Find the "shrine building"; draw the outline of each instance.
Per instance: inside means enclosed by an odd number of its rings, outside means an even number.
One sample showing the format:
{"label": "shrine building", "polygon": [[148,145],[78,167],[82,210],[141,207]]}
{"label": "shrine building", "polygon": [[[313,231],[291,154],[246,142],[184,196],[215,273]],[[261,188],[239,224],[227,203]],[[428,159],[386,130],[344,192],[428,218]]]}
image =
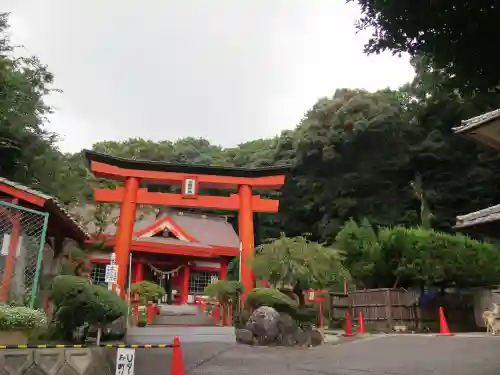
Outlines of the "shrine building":
{"label": "shrine building", "polygon": [[[228,263],[232,258],[240,256],[240,280],[246,293],[255,287],[255,277],[250,264],[254,254],[254,213],[277,213],[279,205],[279,200],[262,198],[254,192],[270,192],[279,190],[284,183],[289,166],[251,169],[192,165],[125,159],[91,151],[83,150],[89,169],[97,178],[114,180],[124,184],[113,189],[95,189],[94,198],[96,202],[114,203],[118,205],[109,215],[109,224],[99,230],[90,223],[87,231],[95,234],[87,242],[90,246],[93,265],[92,277],[96,283],[104,283],[105,269],[113,252],[118,268],[116,286],[118,292],[122,294],[128,288],[129,276],[132,282],[148,280],[165,287],[166,295],[163,302],[171,304],[185,304],[193,302],[195,296],[203,295],[205,287],[216,280],[226,278]],[[238,234],[226,216],[206,213],[207,209],[229,214],[236,212]],[[105,244],[104,249],[97,249],[96,244]],[[221,191],[218,195],[209,195],[216,190]],[[194,212],[195,208],[204,212]]]}
{"label": "shrine building", "polygon": [[[178,304],[192,303],[195,296],[203,295],[205,287],[212,282],[226,279],[228,262],[234,257],[239,256],[240,241],[233,227],[225,216],[211,215],[173,209],[164,210],[160,213],[151,209],[139,208],[130,247],[131,255],[130,277],[133,284],[144,280],[153,282],[165,288],[166,294],[162,302]],[[93,265],[91,276],[96,284],[105,284],[105,267],[109,263],[115,241],[116,225],[110,222],[99,236],[87,241],[88,244],[103,243],[110,245],[109,250],[97,249],[90,249],[90,254]],[[119,208],[109,213],[112,218],[119,217]],[[90,226],[86,229],[93,233],[94,227]]]}
{"label": "shrine building", "polygon": [[[500,108],[461,122],[460,126],[453,129],[455,133],[490,147],[500,152]],[[500,204],[499,204],[473,212],[458,216],[457,215],[455,229],[459,231],[472,233],[496,239],[500,238]]]}

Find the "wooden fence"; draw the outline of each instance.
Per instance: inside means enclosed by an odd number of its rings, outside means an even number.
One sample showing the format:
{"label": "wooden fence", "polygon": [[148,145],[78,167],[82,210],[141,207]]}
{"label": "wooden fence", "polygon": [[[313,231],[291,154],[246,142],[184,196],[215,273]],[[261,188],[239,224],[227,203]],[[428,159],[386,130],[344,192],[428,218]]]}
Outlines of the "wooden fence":
{"label": "wooden fence", "polygon": [[420,303],[420,293],[398,289],[372,289],[349,292],[348,296],[334,295],[330,297],[329,315],[331,320],[343,321],[348,310],[354,323],[358,320],[359,312],[362,312],[367,327],[378,330],[392,331],[395,326],[406,326],[409,331],[436,331],[439,327],[439,307],[443,306],[450,329],[454,331],[468,331],[477,329],[474,314],[474,300],[472,294],[462,293],[451,293],[439,294],[424,304]]}

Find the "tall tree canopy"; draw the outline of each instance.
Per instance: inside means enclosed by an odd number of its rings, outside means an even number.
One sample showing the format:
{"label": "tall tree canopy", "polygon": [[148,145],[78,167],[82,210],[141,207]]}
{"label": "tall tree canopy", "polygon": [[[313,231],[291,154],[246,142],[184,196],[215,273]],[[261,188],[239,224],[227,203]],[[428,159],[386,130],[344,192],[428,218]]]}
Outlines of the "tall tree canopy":
{"label": "tall tree canopy", "polygon": [[66,178],[71,174],[55,145],[56,135],[47,131],[44,126],[51,109],[44,101],[47,95],[53,91],[51,87],[54,77],[42,63],[36,57],[14,57],[13,49],[8,37],[8,13],[0,13],[0,176],[6,177],[52,194],[59,194],[63,200],[70,200],[70,196],[64,195],[67,191],[60,188],[63,182],[68,183]]}
{"label": "tall tree canopy", "polygon": [[[417,189],[433,215],[428,226],[449,232],[457,215],[500,203],[500,155],[496,152],[455,135],[450,129],[464,119],[500,107],[500,94],[466,96],[449,88],[450,72],[434,68],[434,56],[415,56],[412,60],[416,77],[398,90],[385,89],[374,92],[356,89],[338,89],[331,96],[319,99],[304,115],[295,128],[268,139],[256,139],[231,148],[223,148],[204,139],[189,137],[177,141],[132,139],[121,142],[105,141],[94,144],[92,149],[123,157],[187,163],[255,167],[290,164],[294,168],[280,194],[280,211],[277,215],[256,215],[257,245],[268,238],[279,238],[282,231],[291,238],[306,235],[312,241],[332,245],[343,224],[351,218],[358,221],[365,218],[374,226],[419,225],[422,221],[422,201],[416,198],[414,181],[418,181]],[[51,111],[44,101],[51,88],[52,76],[44,65],[35,59],[16,58],[7,38],[7,15],[0,16],[0,175],[58,196],[67,204],[81,204],[92,199],[91,187],[96,181],[87,170],[80,153],[62,155],[55,147],[55,136],[44,129],[45,116]],[[369,4],[382,8],[373,14],[378,17],[384,6],[394,6],[395,2],[366,1],[365,13],[370,14]],[[426,11],[426,18],[432,18],[434,13]],[[408,17],[422,14],[414,10]],[[355,263],[362,270],[365,264]]]}
{"label": "tall tree canopy", "polygon": [[452,79],[449,83],[465,92],[481,91],[498,88],[500,80],[500,72],[492,52],[492,41],[500,39],[500,30],[496,25],[500,15],[500,4],[492,0],[448,0],[444,1],[426,0],[346,0],[360,5],[363,14],[357,25],[359,29],[372,31],[372,35],[365,47],[366,53],[379,53],[388,49],[396,54],[406,52],[412,56],[425,55],[431,57],[435,68],[442,70]]}

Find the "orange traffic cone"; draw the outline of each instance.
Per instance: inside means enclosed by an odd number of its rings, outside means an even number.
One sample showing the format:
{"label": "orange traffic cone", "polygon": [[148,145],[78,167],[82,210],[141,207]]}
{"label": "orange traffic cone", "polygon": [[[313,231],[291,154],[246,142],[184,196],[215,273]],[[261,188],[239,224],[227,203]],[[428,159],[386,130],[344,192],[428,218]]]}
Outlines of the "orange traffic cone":
{"label": "orange traffic cone", "polygon": [[350,316],[349,312],[346,312],[346,323],[344,336],[346,337],[350,337],[354,336],[353,332],[352,331],[352,325]]}
{"label": "orange traffic cone", "polygon": [[442,307],[439,308],[440,327],[440,331],[439,335],[444,336],[453,336],[454,334],[450,332],[446,319],[445,314],[444,316],[444,311]]}
{"label": "orange traffic cone", "polygon": [[180,344],[179,337],[175,335],[173,345],[172,361],[171,366],[171,375],[185,375],[185,370],[183,361],[182,350]]}
{"label": "orange traffic cone", "polygon": [[359,313],[358,330],[358,334],[365,334],[365,326],[363,316],[361,310]]}

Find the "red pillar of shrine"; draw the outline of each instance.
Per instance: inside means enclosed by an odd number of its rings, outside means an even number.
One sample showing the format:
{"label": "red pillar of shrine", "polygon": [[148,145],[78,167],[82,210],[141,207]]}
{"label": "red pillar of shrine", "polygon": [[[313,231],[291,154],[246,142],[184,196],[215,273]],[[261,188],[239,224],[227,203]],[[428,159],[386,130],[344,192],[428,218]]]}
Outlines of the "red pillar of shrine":
{"label": "red pillar of shrine", "polygon": [[251,267],[251,262],[254,256],[254,229],[252,203],[252,188],[247,185],[241,185],[239,188],[239,192],[240,204],[238,217],[239,235],[242,244],[241,259],[241,279],[240,281],[244,288],[244,294],[242,297],[242,303],[244,300],[244,295],[251,291],[255,286],[255,280],[254,273]]}
{"label": "red pillar of shrine", "polygon": [[133,282],[136,283],[140,282],[143,280],[144,276],[144,265],[142,261],[136,261],[134,265],[134,267],[133,271],[134,275]]}
{"label": "red pillar of shrine", "polygon": [[227,278],[227,262],[226,260],[222,260],[220,264],[219,275],[219,280],[226,280]]}
{"label": "red pillar of shrine", "polygon": [[116,237],[115,250],[116,262],[118,269],[117,285],[119,286],[121,294],[125,290],[128,268],[129,257],[134,227],[136,213],[137,199],[137,191],[138,193],[140,183],[138,178],[132,177],[128,177],[125,182],[125,191],[123,199],[121,203],[120,214]]}
{"label": "red pillar of shrine", "polygon": [[181,305],[189,303],[188,302],[189,289],[189,285],[190,271],[189,266],[184,266],[182,272],[181,284],[180,291],[180,303]]}

